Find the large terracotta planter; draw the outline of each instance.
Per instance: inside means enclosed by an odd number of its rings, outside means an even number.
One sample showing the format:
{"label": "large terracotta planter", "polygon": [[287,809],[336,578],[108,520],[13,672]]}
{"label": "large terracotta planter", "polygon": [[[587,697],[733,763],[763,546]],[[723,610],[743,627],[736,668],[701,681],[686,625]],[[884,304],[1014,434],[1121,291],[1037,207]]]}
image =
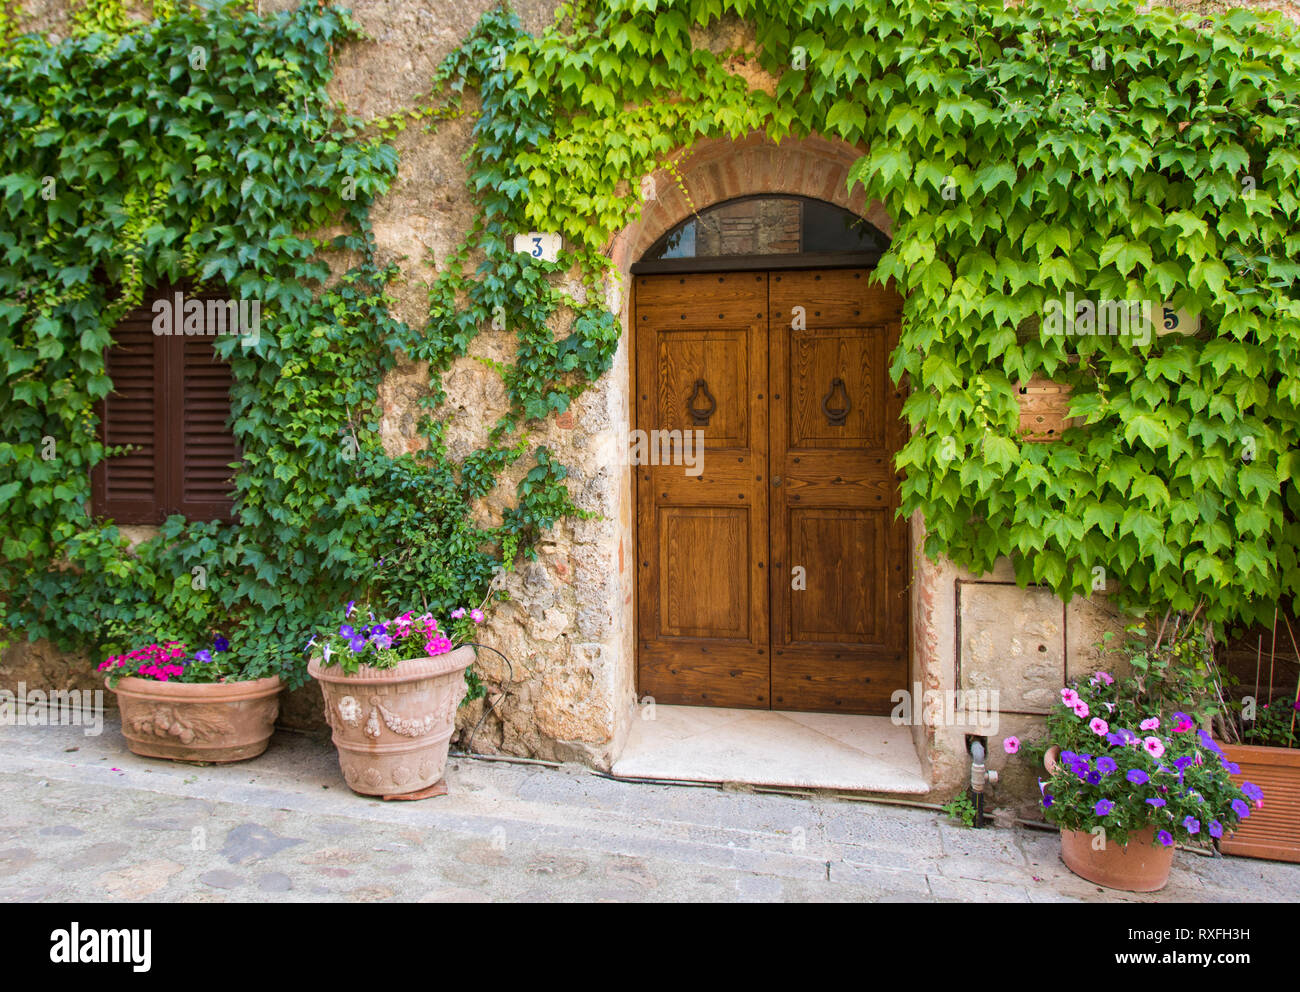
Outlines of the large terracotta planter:
{"label": "large terracotta planter", "polygon": [[400,795],[420,791],[442,780],[457,708],[466,693],[463,672],[473,663],[475,655],[472,647],[462,647],[444,655],[405,660],[389,670],[363,666],[356,675],[345,675],[339,666],[322,667],[315,658],[308,665],[309,674],[319,682],[323,693],[326,719],[330,726],[344,779],[352,790],[364,795]]}
{"label": "large terracotta planter", "polygon": [[1263,808],[1252,808],[1250,816],[1243,819],[1234,834],[1221,840],[1221,850],[1227,854],[1300,863],[1300,750],[1256,745],[1221,744],[1229,761],[1240,765],[1241,773],[1232,777],[1236,785],[1250,780],[1264,791]]}
{"label": "large terracotta planter", "polygon": [[[1126,845],[1108,842],[1099,850],[1093,850],[1094,836],[1088,832],[1060,829],[1062,860],[1071,871],[1083,878],[1102,886],[1119,890],[1141,892],[1157,891],[1167,884],[1173,861],[1175,849],[1173,845],[1165,847],[1154,840],[1155,826],[1130,832]],[[1045,755],[1045,765],[1049,773],[1056,773],[1059,747],[1053,746]]]}
{"label": "large terracotta planter", "polygon": [[267,747],[279,709],[280,677],[274,676],[257,680],[217,683],[181,683],[126,677],[110,688],[116,693],[123,733],[131,751],[141,756],[210,763],[225,763],[245,760],[261,754]]}

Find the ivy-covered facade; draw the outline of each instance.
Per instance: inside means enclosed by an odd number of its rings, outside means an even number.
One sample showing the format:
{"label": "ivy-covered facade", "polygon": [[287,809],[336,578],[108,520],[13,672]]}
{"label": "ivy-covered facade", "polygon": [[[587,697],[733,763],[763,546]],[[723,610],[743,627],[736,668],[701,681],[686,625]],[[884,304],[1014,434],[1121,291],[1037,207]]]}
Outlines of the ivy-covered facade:
{"label": "ivy-covered facade", "polygon": [[[894,453],[907,536],[906,677],[890,690],[1001,689],[1004,734],[1030,735],[1060,683],[1101,663],[1091,644],[1129,610],[1206,607],[1220,623],[1259,620],[1300,591],[1295,463],[1300,417],[1296,354],[1300,52],[1291,20],[1262,10],[1136,9],[1131,3],[844,2],[763,4],[739,0],[438,5],[142,5],[76,0],[48,11],[0,4],[0,113],[6,134],[0,178],[0,577],[6,681],[91,683],[92,662],[132,640],[228,637],[247,675],[278,673],[301,687],[311,636],[361,593],[383,612],[496,598],[484,639],[510,660],[481,651],[476,696],[462,709],[464,747],[613,766],[647,701],[640,688],[638,483],[626,449],[638,425],[634,267],[661,236],[703,210],[749,196],[796,195],[849,210],[891,238],[873,278],[898,292],[900,337],[887,358],[907,431]],[[231,371],[230,426],[240,451],[232,518],[128,525],[95,512],[93,471],[107,459],[101,409],[115,388],[106,357],[122,319],[174,282],[261,303],[257,337],[227,335],[214,346]],[[1063,299],[1144,304],[1193,332],[1142,336],[1083,332],[1049,333],[1041,318]],[[910,732],[929,787],[949,792],[965,773],[965,730],[916,721]],[[1057,390],[1064,433],[1043,444],[1024,435],[1029,384]],[[311,686],[285,708],[288,721],[308,726],[320,706]],[[514,239],[534,233],[559,238],[559,256],[535,258]]]}

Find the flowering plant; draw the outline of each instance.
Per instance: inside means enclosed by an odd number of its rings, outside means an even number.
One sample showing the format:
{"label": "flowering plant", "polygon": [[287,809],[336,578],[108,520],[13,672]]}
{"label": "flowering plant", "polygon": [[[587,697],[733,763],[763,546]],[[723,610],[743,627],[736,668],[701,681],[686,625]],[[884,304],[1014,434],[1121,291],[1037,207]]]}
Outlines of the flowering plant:
{"label": "flowering plant", "polygon": [[381,669],[394,668],[401,660],[424,656],[433,657],[450,652],[457,646],[473,639],[473,631],[486,617],[480,608],[459,608],[452,611],[445,627],[428,612],[417,617],[412,609],[390,619],[377,619],[374,613],[357,608],[354,600],[347,604],[339,623],[311,640],[308,649],[319,648],[323,665],[339,665],[345,674],[356,674],[362,664]]}
{"label": "flowering plant", "polygon": [[[1155,827],[1157,843],[1168,847],[1175,842],[1202,842],[1231,833],[1252,808],[1262,808],[1263,791],[1248,781],[1239,788],[1229,778],[1241,770],[1229,761],[1210,735],[1183,712],[1164,713],[1143,696],[1137,680],[1118,680],[1105,672],[1097,672],[1089,679],[1064,688],[1047,719],[1049,739],[1061,748],[1058,766],[1048,779],[1039,781],[1046,818],[1067,830],[1090,832],[1103,827],[1108,839],[1124,844],[1130,832]],[[1011,754],[1020,748],[1016,738],[1008,738],[1003,747]]]}
{"label": "flowering plant", "polygon": [[98,671],[107,673],[110,687],[115,687],[120,679],[128,676],[166,682],[197,683],[212,683],[238,680],[239,666],[235,661],[226,637],[217,634],[211,646],[190,654],[187,645],[177,641],[167,641],[161,644],[154,643],[130,650],[120,655],[111,655],[97,666]]}
{"label": "flowering plant", "polygon": [[1242,725],[1241,743],[1284,748],[1300,748],[1300,699],[1292,700],[1284,696],[1258,707],[1255,711],[1253,721],[1240,717]]}

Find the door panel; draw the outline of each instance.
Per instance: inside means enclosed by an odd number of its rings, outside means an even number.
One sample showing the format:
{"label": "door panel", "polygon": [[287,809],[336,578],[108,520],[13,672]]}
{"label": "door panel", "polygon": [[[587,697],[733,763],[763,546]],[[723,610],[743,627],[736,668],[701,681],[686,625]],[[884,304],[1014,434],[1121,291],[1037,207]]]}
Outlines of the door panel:
{"label": "door panel", "polygon": [[[770,288],[771,449],[772,491],[772,705],[775,709],[888,713],[891,693],[907,684],[907,523],[895,519],[899,492],[891,457],[903,441],[902,394],[888,379],[888,357],[897,341],[902,300],[890,289],[870,285],[867,270],[772,273]],[[796,568],[802,569],[802,588],[793,588]]]}
{"label": "door panel", "polygon": [[[645,432],[642,453],[682,443],[682,432],[703,431],[703,468],[695,475],[659,456],[635,467],[638,505],[638,680],[640,693],[665,703],[823,711],[888,713],[891,693],[907,680],[907,524],[894,518],[899,492],[891,458],[904,439],[900,392],[888,381],[888,358],[898,338],[901,301],[890,289],[869,285],[868,269],[828,271],[637,276],[635,286],[637,428]],[[804,589],[792,589],[792,568],[803,569]]]}
{"label": "door panel", "polygon": [[[665,432],[702,431],[702,462],[696,474],[661,457],[635,467],[638,483],[638,692],[665,703],[768,708],[770,700],[768,579],[767,404],[767,274],[640,276],[635,280],[637,428],[646,432],[647,449],[662,453]],[[668,446],[681,445],[681,435],[667,434]]]}

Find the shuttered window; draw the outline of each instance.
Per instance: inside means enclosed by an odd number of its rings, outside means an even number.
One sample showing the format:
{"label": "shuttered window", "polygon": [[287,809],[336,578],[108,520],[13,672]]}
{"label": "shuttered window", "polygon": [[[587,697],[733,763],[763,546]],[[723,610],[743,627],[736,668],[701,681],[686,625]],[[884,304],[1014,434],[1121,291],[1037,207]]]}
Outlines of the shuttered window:
{"label": "shuttered window", "polygon": [[101,438],[107,446],[132,445],[130,453],[108,457],[97,466],[92,477],[93,512],[121,523],[158,524],[175,512],[194,520],[229,520],[233,512],[233,464],[241,456],[229,425],[232,377],[229,365],[215,354],[213,335],[154,334],[152,300],[170,289],[146,297],[146,306],[130,312],[114,330],[113,343],[106,355],[107,373],[113,382],[113,390],[99,406]]}

